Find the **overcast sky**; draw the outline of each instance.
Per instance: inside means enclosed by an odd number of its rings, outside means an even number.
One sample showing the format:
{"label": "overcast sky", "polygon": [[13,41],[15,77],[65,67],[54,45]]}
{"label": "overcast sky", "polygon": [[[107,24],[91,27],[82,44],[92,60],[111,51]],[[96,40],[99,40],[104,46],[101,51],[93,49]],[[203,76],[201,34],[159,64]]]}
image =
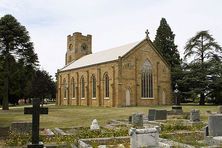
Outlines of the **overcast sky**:
{"label": "overcast sky", "polygon": [[20,23],[26,27],[30,34],[32,43],[34,42],[35,51],[38,55],[41,67],[39,68],[46,70],[54,77],[56,71],[64,66],[65,62],[66,42],[67,35],[71,34],[74,32],[81,32],[84,34],[91,34],[93,39],[92,43],[93,47],[92,52],[96,52],[128,43],[138,41],[145,38],[145,30],[149,29],[151,41],[155,38],[156,31],[163,16],[167,21],[175,35],[175,41],[182,57],[184,50],[184,46],[188,39],[195,35],[197,31],[208,30],[220,45],[222,45],[222,0],[0,0],[0,17],[6,14],[12,14]]}

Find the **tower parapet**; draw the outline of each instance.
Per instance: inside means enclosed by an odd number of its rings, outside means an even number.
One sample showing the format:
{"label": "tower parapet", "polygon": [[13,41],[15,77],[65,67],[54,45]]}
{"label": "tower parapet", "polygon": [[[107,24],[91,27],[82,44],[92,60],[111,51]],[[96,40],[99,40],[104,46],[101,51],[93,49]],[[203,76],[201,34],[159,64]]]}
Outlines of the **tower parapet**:
{"label": "tower parapet", "polygon": [[74,61],[75,61],[84,56],[92,53],[92,35],[87,34],[86,36],[82,35],[82,33],[80,32],[76,32],[72,34],[74,35],[68,35],[67,38],[67,46],[66,59],[65,63],[66,65]]}

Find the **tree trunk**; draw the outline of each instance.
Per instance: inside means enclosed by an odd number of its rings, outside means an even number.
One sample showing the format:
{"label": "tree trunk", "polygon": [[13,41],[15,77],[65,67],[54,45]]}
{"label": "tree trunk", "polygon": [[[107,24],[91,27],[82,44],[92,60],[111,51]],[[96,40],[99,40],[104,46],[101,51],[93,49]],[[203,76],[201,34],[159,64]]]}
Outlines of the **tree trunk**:
{"label": "tree trunk", "polygon": [[9,62],[8,57],[7,55],[6,57],[5,70],[4,75],[5,73],[4,78],[4,88],[3,86],[4,90],[3,98],[2,105],[2,110],[9,110],[8,101],[9,93],[9,89],[7,88],[9,88],[8,84],[9,86],[9,80],[8,76],[9,78],[8,74],[9,68],[8,63],[9,65],[8,60]]}
{"label": "tree trunk", "polygon": [[200,97],[199,105],[205,105],[205,96],[203,92],[202,94],[201,92]]}

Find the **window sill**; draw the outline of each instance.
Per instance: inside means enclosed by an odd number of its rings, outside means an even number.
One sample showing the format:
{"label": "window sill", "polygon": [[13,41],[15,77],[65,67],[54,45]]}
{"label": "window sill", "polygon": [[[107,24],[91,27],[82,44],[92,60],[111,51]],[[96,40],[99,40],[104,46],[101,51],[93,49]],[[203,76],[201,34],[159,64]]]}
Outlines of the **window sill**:
{"label": "window sill", "polygon": [[95,96],[93,99],[92,97],[92,100],[96,100]]}
{"label": "window sill", "polygon": [[143,97],[140,99],[145,100],[153,100],[155,98],[143,98]]}
{"label": "window sill", "polygon": [[68,98],[63,98],[65,100]]}
{"label": "window sill", "polygon": [[111,99],[109,97],[105,97],[104,100],[106,100]]}
{"label": "window sill", "polygon": [[75,99],[77,98],[73,98],[71,99]]}
{"label": "window sill", "polygon": [[86,98],[81,98],[83,100]]}

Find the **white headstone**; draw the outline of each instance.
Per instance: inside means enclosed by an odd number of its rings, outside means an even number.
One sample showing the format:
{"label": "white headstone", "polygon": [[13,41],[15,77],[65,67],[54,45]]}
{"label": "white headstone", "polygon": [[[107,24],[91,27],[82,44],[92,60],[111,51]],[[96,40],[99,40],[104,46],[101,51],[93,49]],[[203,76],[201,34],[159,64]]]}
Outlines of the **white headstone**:
{"label": "white headstone", "polygon": [[91,130],[99,130],[100,128],[98,124],[98,122],[95,118],[92,122],[91,126],[90,127]]}
{"label": "white headstone", "polygon": [[131,135],[130,142],[132,148],[151,147],[158,147],[159,145],[159,128],[157,127],[153,128],[139,129],[132,128],[130,129],[129,133],[130,137]]}

